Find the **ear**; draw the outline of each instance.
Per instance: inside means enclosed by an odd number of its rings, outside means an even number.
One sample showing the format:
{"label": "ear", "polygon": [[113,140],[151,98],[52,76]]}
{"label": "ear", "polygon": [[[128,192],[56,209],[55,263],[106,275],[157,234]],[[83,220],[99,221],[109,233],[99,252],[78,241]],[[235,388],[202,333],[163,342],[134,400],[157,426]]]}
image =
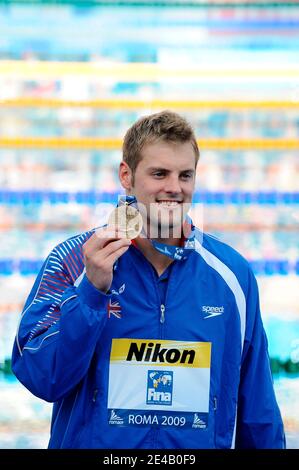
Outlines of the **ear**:
{"label": "ear", "polygon": [[126,162],[122,161],[120,164],[119,169],[119,179],[121,184],[123,188],[130,192],[132,187],[132,172],[130,168]]}

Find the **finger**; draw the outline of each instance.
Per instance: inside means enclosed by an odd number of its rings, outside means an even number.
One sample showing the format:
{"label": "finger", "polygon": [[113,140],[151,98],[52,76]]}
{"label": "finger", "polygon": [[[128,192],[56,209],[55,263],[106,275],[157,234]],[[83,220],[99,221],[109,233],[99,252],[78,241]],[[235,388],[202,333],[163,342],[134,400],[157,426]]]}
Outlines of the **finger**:
{"label": "finger", "polygon": [[107,243],[105,247],[101,249],[100,253],[102,257],[106,259],[108,257],[119,249],[123,247],[127,248],[131,245],[131,241],[125,238],[122,238],[122,239],[111,241]]}
{"label": "finger", "polygon": [[126,246],[124,246],[115,251],[107,258],[106,257],[106,262],[112,265],[110,266],[114,266],[113,265],[117,259],[121,257],[128,249],[130,245]]}
{"label": "finger", "polygon": [[106,237],[108,237],[103,239],[103,247],[104,247],[114,241],[121,240],[127,240],[126,233],[126,231],[123,231],[121,230],[117,227],[108,227],[106,232],[104,232],[104,236]]}
{"label": "finger", "polygon": [[92,252],[101,248],[106,244],[110,242],[109,241],[121,238],[122,237],[118,236],[117,230],[118,229],[114,228],[108,230],[108,227],[103,227],[101,228],[96,230],[94,234],[85,242],[84,247],[87,250]]}
{"label": "finger", "polygon": [[122,231],[120,227],[113,225],[109,225],[107,226],[96,230],[97,237],[101,239],[116,239],[125,238],[127,232],[123,230]]}

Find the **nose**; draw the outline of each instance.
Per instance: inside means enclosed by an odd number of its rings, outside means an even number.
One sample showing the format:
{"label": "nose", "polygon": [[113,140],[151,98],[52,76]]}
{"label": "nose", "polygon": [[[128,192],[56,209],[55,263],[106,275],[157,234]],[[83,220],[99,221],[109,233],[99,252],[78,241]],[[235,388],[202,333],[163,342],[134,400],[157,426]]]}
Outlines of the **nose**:
{"label": "nose", "polygon": [[164,189],[166,193],[181,193],[182,190],[181,189],[179,177],[176,175],[169,175],[166,179]]}

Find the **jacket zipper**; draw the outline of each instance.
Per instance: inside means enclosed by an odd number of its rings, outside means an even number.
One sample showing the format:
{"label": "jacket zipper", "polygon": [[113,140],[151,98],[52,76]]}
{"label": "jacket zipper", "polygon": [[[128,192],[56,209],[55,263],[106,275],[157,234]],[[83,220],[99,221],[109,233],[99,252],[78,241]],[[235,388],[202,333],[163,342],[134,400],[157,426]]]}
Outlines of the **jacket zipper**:
{"label": "jacket zipper", "polygon": [[169,285],[173,276],[173,272],[176,266],[174,266],[176,265],[172,266],[172,269],[168,279],[168,284],[165,297],[165,304],[160,304],[160,324],[162,324],[163,325],[165,321],[165,312],[166,308],[165,305],[167,302],[169,289]]}
{"label": "jacket zipper", "polygon": [[[165,312],[166,308],[165,305],[167,302],[167,296],[169,289],[170,277],[172,276],[169,276],[167,289],[166,292],[164,303],[161,303],[161,300],[159,290],[156,286],[158,297],[160,301],[160,315],[159,319],[160,327],[160,338],[163,339],[164,335],[163,329],[164,331],[165,316]],[[157,448],[157,444],[158,438],[160,432],[159,428],[152,430],[152,436],[153,448]],[[154,280],[155,284],[156,285],[156,283]]]}
{"label": "jacket zipper", "polygon": [[213,398],[213,404],[214,420],[214,447],[217,448],[216,443],[216,433],[217,435],[216,428],[216,415],[218,403],[217,402],[217,398],[215,395]]}
{"label": "jacket zipper", "polygon": [[160,306],[160,322],[162,325],[165,321],[165,306],[166,305],[162,304]]}
{"label": "jacket zipper", "polygon": [[93,395],[92,400],[94,404],[96,401],[96,400],[98,393],[98,389],[95,389],[93,393]]}

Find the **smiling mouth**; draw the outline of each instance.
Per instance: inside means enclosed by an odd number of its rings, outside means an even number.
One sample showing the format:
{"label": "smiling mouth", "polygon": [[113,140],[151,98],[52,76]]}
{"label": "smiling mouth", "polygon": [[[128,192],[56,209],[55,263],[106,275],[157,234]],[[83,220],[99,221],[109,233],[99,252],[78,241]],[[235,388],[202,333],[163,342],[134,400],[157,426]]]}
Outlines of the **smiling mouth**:
{"label": "smiling mouth", "polygon": [[169,208],[174,208],[179,206],[182,202],[183,201],[177,201],[163,200],[159,200],[161,201],[157,201],[158,206],[161,206]]}

